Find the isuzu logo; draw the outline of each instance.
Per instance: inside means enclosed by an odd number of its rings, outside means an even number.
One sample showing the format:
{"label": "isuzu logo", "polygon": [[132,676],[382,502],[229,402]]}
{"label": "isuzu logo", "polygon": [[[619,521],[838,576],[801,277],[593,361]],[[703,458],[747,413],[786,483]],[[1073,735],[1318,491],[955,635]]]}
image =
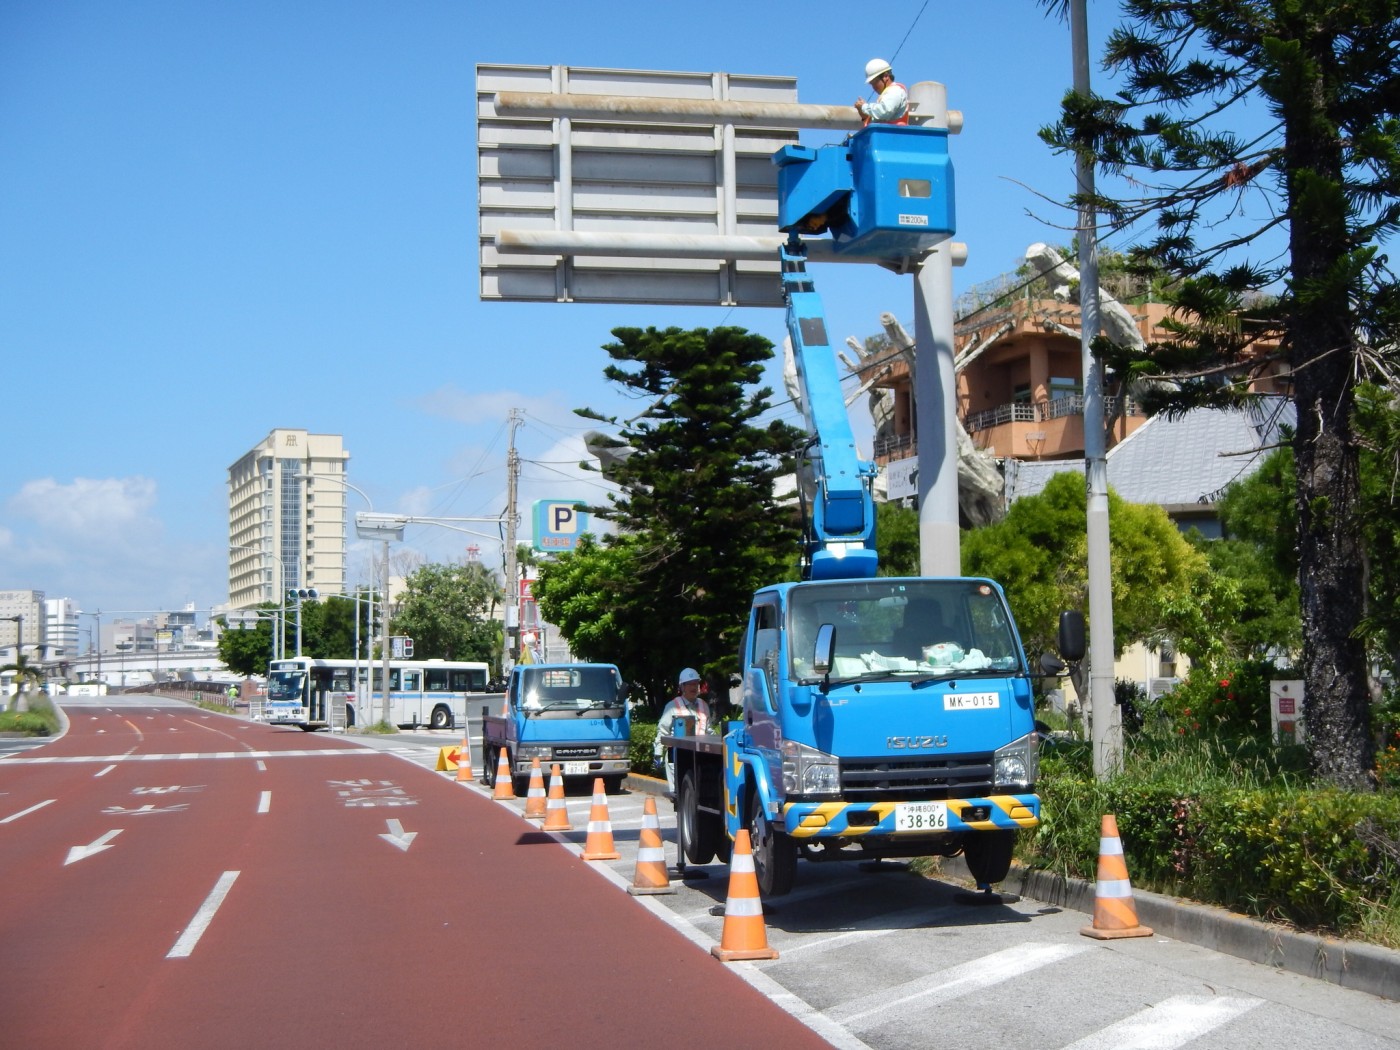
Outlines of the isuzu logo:
{"label": "isuzu logo", "polygon": [[893,736],[887,737],[887,748],[894,750],[906,750],[944,748],[948,746],[948,739],[946,735],[911,735],[907,736]]}

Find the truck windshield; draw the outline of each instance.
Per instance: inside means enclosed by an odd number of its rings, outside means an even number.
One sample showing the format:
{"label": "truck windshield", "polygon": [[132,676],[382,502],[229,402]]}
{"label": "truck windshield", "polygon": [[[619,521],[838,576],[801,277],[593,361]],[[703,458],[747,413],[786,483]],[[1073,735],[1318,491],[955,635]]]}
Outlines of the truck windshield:
{"label": "truck windshield", "polygon": [[811,679],[816,635],[821,624],[832,624],[835,630],[835,654],[831,678],[854,678],[869,675],[890,676],[1018,672],[1025,666],[1003,597],[995,587],[981,580],[876,580],[805,584],[790,591],[788,632],[791,672],[796,679]]}
{"label": "truck windshield", "polygon": [[302,699],[306,674],[302,671],[277,670],[270,673],[267,686],[267,699],[273,701],[298,701]]}
{"label": "truck windshield", "polygon": [[581,711],[596,708],[620,706],[619,693],[620,684],[617,674],[609,667],[542,667],[525,668],[522,673],[521,690],[521,706],[527,714],[549,711]]}

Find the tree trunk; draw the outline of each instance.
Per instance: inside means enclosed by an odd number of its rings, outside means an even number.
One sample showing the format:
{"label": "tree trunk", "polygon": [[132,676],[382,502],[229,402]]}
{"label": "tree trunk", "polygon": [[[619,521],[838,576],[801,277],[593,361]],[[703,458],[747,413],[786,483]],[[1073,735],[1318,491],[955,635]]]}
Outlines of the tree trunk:
{"label": "tree trunk", "polygon": [[1342,178],[1342,151],[1335,126],[1327,115],[1329,96],[1324,73],[1329,40],[1321,39],[1306,44],[1317,64],[1310,70],[1312,89],[1284,101],[1285,146],[1290,218],[1290,246],[1295,302],[1289,333],[1298,429],[1295,437],[1300,591],[1303,625],[1304,718],[1312,767],[1317,775],[1349,790],[1372,790],[1373,743],[1368,731],[1368,697],[1365,650],[1356,632],[1364,614],[1360,569],[1362,554],[1360,534],[1358,453],[1353,432],[1353,322],[1346,285],[1337,274],[1349,249]]}

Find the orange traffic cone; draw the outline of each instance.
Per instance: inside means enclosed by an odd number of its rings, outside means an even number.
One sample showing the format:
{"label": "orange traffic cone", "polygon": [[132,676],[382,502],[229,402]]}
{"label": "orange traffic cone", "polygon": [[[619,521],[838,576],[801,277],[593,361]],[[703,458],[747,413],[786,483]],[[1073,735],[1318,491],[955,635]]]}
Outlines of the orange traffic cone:
{"label": "orange traffic cone", "polygon": [[517,797],[515,793],[510,759],[507,751],[503,748],[498,753],[497,768],[492,798],[496,800],[512,800]]}
{"label": "orange traffic cone", "polygon": [[644,810],[633,882],[627,891],[633,895],[676,894],[676,888],[670,884],[655,801],[651,795],[646,795],[644,803]]}
{"label": "orange traffic cone", "polygon": [[1102,819],[1093,922],[1080,930],[1080,934],[1097,939],[1112,939],[1151,936],[1154,930],[1139,924],[1121,843],[1114,815],[1104,815]]}
{"label": "orange traffic cone", "polygon": [[616,850],[612,833],[604,783],[601,777],[595,779],[586,840],[582,857],[586,861],[612,860],[620,859],[620,855]]}
{"label": "orange traffic cone", "polygon": [[558,831],[568,831],[572,830],[565,801],[563,781],[558,763],[552,763],[544,823],[541,830]]}
{"label": "orange traffic cone", "polygon": [[721,943],[711,949],[712,955],[726,962],[732,961],[777,959],[779,953],[767,945],[761,902],[753,861],[749,832],[741,829],[735,837],[730,866],[730,879],[724,913]]}
{"label": "orange traffic cone", "polygon": [[456,781],[461,782],[469,782],[472,778],[472,763],[469,737],[464,732],[464,738],[457,761],[457,772]]}
{"label": "orange traffic cone", "polygon": [[543,819],[546,813],[546,799],[545,788],[541,766],[538,758],[533,758],[532,763],[531,774],[528,786],[524,816],[529,819]]}

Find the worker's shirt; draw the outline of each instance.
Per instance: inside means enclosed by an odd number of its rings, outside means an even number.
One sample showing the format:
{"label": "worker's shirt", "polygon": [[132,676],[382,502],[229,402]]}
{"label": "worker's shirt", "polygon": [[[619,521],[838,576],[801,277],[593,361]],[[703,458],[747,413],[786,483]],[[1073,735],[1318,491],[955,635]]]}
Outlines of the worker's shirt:
{"label": "worker's shirt", "polygon": [[657,738],[654,744],[654,754],[661,755],[663,750],[659,737],[673,735],[673,727],[676,718],[696,717],[696,735],[708,733],[708,725],[711,715],[709,705],[702,699],[697,698],[694,704],[687,704],[683,696],[677,696],[667,705],[658,721]]}
{"label": "worker's shirt", "polygon": [[868,123],[907,123],[908,103],[908,94],[905,87],[898,83],[891,83],[880,95],[876,101],[863,107]]}

